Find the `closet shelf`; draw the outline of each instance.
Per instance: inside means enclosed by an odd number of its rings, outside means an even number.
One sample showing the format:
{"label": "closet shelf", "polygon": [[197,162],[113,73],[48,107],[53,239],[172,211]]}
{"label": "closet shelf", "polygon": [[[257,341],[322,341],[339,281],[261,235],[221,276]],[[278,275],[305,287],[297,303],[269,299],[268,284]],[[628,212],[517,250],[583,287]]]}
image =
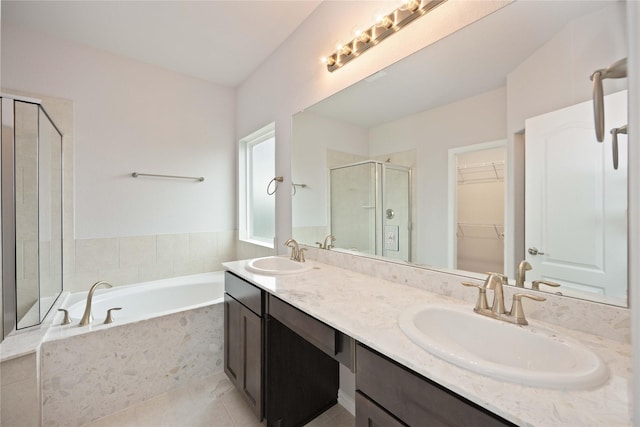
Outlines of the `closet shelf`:
{"label": "closet shelf", "polygon": [[458,184],[464,184],[486,182],[498,182],[504,180],[505,168],[504,161],[494,161],[481,163],[457,165]]}
{"label": "closet shelf", "polygon": [[456,234],[458,238],[495,238],[499,240],[504,240],[504,224],[488,223],[473,223],[457,222],[457,232]]}

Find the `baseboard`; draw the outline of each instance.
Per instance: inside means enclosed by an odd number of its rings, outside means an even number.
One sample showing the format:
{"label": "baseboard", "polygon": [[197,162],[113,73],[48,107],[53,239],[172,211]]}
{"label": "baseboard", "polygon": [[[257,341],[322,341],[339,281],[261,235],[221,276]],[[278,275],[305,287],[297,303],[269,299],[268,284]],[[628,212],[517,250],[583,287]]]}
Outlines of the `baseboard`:
{"label": "baseboard", "polygon": [[342,389],[338,389],[338,403],[354,416],[355,416],[355,402],[354,398],[345,393],[344,393]]}

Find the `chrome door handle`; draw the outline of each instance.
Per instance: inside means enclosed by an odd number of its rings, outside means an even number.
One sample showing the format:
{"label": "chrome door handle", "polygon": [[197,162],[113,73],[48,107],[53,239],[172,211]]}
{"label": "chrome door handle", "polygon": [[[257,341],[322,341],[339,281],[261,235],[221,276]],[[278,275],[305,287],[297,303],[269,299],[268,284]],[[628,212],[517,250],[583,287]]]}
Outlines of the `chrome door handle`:
{"label": "chrome door handle", "polygon": [[530,247],[528,250],[528,253],[531,255],[544,255],[544,252],[539,251],[538,249],[534,247]]}

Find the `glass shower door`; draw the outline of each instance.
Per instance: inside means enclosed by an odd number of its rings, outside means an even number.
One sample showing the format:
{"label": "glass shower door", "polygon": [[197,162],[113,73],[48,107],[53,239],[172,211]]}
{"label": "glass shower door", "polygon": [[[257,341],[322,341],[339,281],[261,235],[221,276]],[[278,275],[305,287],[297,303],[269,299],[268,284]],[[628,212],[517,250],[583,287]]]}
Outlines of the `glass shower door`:
{"label": "glass shower door", "polygon": [[382,188],[382,218],[383,222],[381,252],[382,256],[411,262],[411,174],[409,168],[387,164],[382,164],[383,171],[382,176],[383,183]]}
{"label": "glass shower door", "polygon": [[376,255],[376,217],[377,197],[377,166],[373,161],[330,169],[330,202],[331,234],[337,238],[336,244],[341,248]]}

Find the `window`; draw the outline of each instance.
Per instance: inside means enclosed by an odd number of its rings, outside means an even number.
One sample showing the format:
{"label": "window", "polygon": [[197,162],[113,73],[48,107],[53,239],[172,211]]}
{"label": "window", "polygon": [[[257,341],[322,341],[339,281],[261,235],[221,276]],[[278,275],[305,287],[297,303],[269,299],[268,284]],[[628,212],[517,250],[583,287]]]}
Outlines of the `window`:
{"label": "window", "polygon": [[[239,236],[241,240],[272,248],[274,247],[275,227],[275,194],[267,195],[267,187],[275,176],[275,128],[273,122],[239,141]],[[273,181],[269,192],[273,192],[275,183]]]}

